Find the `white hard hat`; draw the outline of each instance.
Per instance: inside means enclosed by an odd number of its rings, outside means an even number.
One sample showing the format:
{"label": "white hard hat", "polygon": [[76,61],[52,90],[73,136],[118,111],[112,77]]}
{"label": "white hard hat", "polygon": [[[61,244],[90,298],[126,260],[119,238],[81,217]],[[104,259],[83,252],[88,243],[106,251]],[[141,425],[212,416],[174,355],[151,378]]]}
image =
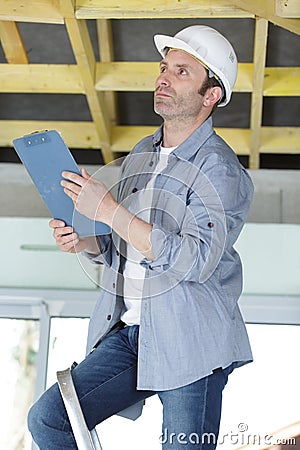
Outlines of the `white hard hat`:
{"label": "white hard hat", "polygon": [[223,86],[225,93],[218,106],[224,106],[229,103],[231,96],[232,90],[236,80],[238,67],[236,54],[232,46],[226,38],[213,28],[207,26],[195,25],[186,28],[177,33],[174,37],[165,35],[154,35],[154,42],[160,54],[165,57],[170,48],[182,50],[190,54],[202,62],[211,73],[209,76],[215,76],[220,81]]}

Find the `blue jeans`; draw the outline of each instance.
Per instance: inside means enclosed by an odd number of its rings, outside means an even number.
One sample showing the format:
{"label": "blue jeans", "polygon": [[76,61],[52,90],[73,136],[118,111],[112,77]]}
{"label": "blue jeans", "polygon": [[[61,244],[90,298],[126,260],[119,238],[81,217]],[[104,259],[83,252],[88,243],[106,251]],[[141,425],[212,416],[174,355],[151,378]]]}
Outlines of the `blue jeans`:
{"label": "blue jeans", "polygon": [[[121,329],[105,339],[72,371],[73,380],[87,424],[90,430],[107,418],[128,407],[157,393],[163,405],[163,420],[162,433],[160,440],[163,450],[215,450],[219,427],[221,411],[222,391],[227,381],[228,375],[232,370],[231,366],[224,370],[218,369],[210,375],[184,387],[166,391],[144,391],[136,389],[137,371],[138,336],[139,327],[135,325]],[[67,415],[57,383],[46,391],[31,408],[28,415],[28,426],[34,440],[41,450],[64,450],[77,448]]]}

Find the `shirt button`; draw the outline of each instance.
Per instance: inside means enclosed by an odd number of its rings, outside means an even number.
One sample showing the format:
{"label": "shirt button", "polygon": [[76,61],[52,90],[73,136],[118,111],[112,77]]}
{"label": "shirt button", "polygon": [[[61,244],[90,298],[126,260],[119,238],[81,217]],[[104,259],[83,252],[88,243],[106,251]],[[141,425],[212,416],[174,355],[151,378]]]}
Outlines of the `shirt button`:
{"label": "shirt button", "polygon": [[116,255],[119,256],[119,254],[120,254],[118,250],[116,250]]}
{"label": "shirt button", "polygon": [[150,161],[149,164],[150,167],[154,166],[153,165],[153,161]]}
{"label": "shirt button", "polygon": [[133,193],[137,192],[137,188],[135,186],[132,190],[132,194]]}
{"label": "shirt button", "polygon": [[214,223],[210,222],[209,221],[208,226],[209,228],[213,228],[214,227]]}
{"label": "shirt button", "polygon": [[111,320],[111,315],[109,315],[111,314],[107,315],[107,320]]}
{"label": "shirt button", "polygon": [[112,285],[115,290],[116,285],[114,282]]}

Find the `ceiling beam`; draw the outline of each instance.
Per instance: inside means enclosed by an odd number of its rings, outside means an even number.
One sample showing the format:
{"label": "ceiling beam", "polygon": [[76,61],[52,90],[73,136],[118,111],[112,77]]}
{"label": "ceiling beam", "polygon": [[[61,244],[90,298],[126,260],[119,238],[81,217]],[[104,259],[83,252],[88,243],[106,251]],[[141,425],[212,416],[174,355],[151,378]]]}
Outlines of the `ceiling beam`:
{"label": "ceiling beam", "polygon": [[[70,148],[91,149],[99,150],[99,142],[95,124],[91,121],[36,121],[8,120],[0,120],[0,147],[11,147],[13,139],[20,136],[47,129],[54,129],[60,131],[64,140]],[[300,142],[300,127],[261,127],[261,145],[259,149],[261,153],[294,154],[300,154],[299,142]],[[112,151],[116,153],[125,152],[129,152],[137,142],[146,136],[151,135],[156,131],[157,127],[153,126],[116,126],[112,128]],[[250,155],[250,129],[215,128],[216,130],[232,147],[238,155]]]}
{"label": "ceiling beam", "polygon": [[83,84],[78,67],[74,65],[34,64],[0,64],[0,92],[4,93],[50,93],[73,94],[84,94],[85,90]]}
{"label": "ceiling beam", "polygon": [[63,16],[59,9],[57,0],[1,0],[0,5],[0,20],[23,22],[37,22],[46,23],[63,24],[64,22]]}
{"label": "ceiling beam", "polygon": [[[102,63],[96,63],[96,77],[95,86],[97,90],[102,91],[112,90],[113,91],[153,91],[155,80],[159,74],[159,67],[158,63],[152,62],[120,62]],[[249,63],[241,63],[239,66],[237,81],[235,87],[235,91],[240,92],[251,92],[253,87],[253,64]]]}
{"label": "ceiling beam", "polygon": [[[117,126],[112,128],[112,151],[119,152],[130,151],[137,142],[146,136],[152,134],[156,131],[157,127],[147,126]],[[220,128],[216,128],[216,130],[221,137],[240,155],[249,155],[250,151],[250,130],[244,129]]]}
{"label": "ceiling beam", "polygon": [[262,127],[260,153],[283,154],[300,154],[300,148],[299,144],[300,140],[300,127]]}
{"label": "ceiling beam", "polygon": [[253,60],[254,66],[253,89],[251,99],[250,122],[251,135],[250,144],[250,150],[249,167],[252,169],[258,169],[260,164],[259,152],[261,136],[262,115],[263,103],[263,91],[265,68],[267,43],[268,27],[268,21],[262,18],[256,18],[255,34],[254,39],[254,56]]}
{"label": "ceiling beam", "polygon": [[[97,22],[98,45],[99,46],[100,60],[103,62],[113,62],[114,58],[113,40],[112,33],[111,21],[107,19],[98,19]],[[111,125],[116,125],[118,120],[117,103],[117,97],[116,92],[110,91],[106,91],[104,94],[104,101],[106,105],[110,119]]]}
{"label": "ceiling beam", "polygon": [[141,18],[172,18],[176,17],[181,18],[200,18],[205,18],[253,17],[253,14],[235,6],[231,0],[203,0],[199,1],[191,0],[153,0],[149,1],[141,0],[76,0],[76,18],[81,19],[88,19],[111,18],[118,19]]}
{"label": "ceiling beam", "polygon": [[231,0],[233,5],[255,15],[265,19],[294,33],[300,34],[300,19],[291,18],[291,19],[281,17],[277,15],[276,9],[275,0],[238,0]]}
{"label": "ceiling beam", "polygon": [[[79,70],[77,65],[51,64],[0,64],[0,93],[39,93],[84,94],[85,90]],[[96,63],[96,89],[100,91],[127,91],[152,92],[157,73],[157,63],[137,62],[112,62],[110,63]],[[264,73],[263,96],[300,96],[300,67],[265,67]],[[253,72],[254,65],[249,63],[240,63],[238,77],[234,92],[253,92]],[[111,113],[111,123],[114,124],[113,114]]]}
{"label": "ceiling beam", "polygon": [[263,94],[265,96],[300,96],[300,67],[265,67],[264,87]]}
{"label": "ceiling beam", "polygon": [[281,17],[290,18],[300,18],[300,4],[299,0],[276,0],[276,14]]}
{"label": "ceiling beam", "polygon": [[96,63],[92,46],[87,26],[86,21],[79,21],[73,18],[65,19],[66,26],[82,80],[84,87],[87,100],[92,118],[95,124],[99,139],[99,146],[102,151],[103,157],[106,163],[112,161],[112,156],[110,150],[110,125],[105,108],[103,93],[95,91],[95,65]]}
{"label": "ceiling beam", "polygon": [[69,121],[39,121],[35,120],[31,121],[13,120],[0,120],[0,127],[1,131],[0,136],[0,147],[8,147],[12,146],[12,140],[18,137],[32,133],[36,131],[51,130],[51,129],[58,130],[61,134],[67,145],[71,148],[90,148],[99,149],[99,141],[94,123],[85,121],[84,122],[76,121],[77,122]]}
{"label": "ceiling beam", "polygon": [[19,31],[18,25],[14,22],[10,21],[0,21],[0,39],[3,50],[5,54],[6,59],[8,63],[17,64],[28,64],[28,58],[27,54],[23,40]]}

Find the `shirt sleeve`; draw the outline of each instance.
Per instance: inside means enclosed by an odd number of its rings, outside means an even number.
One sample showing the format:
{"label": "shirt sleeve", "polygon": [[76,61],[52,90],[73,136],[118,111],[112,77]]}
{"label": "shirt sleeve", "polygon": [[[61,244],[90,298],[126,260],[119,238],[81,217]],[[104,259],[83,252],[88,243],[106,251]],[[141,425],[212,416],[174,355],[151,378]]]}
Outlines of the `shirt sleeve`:
{"label": "shirt sleeve", "polygon": [[[226,251],[229,257],[230,251],[244,224],[250,207],[253,193],[253,187],[250,178],[246,172],[238,167],[219,164],[213,166],[199,176],[190,193],[185,205],[182,222],[179,232],[175,232],[169,229],[167,222],[162,226],[158,223],[154,223],[151,235],[152,251],[155,257],[153,261],[145,259],[142,263],[145,267],[156,272],[165,271],[179,280],[193,281],[203,283],[212,275]],[[179,204],[173,211],[182,210]]]}
{"label": "shirt sleeve", "polygon": [[112,241],[112,235],[110,234],[105,234],[107,235],[103,235],[97,236],[98,244],[100,248],[100,252],[99,255],[89,254],[91,253],[86,252],[82,252],[83,255],[93,263],[96,264],[103,264],[107,266],[111,266],[112,261],[111,260],[112,251],[111,253]]}

